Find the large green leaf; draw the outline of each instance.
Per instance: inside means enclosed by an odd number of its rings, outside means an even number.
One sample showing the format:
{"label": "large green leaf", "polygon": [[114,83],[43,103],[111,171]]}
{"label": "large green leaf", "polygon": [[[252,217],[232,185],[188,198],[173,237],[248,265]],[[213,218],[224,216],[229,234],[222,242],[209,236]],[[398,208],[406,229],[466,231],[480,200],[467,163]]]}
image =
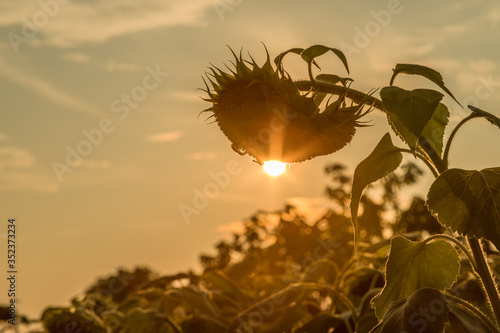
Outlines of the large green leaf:
{"label": "large green leaf", "polygon": [[480,171],[472,170],[450,169],[441,174],[430,187],[427,199],[427,203],[432,213],[437,215],[438,221],[442,224],[461,234],[491,240],[496,247],[500,249],[500,167],[484,169]]}
{"label": "large green leaf", "polygon": [[425,127],[422,133],[422,136],[425,137],[429,145],[441,156],[443,149],[443,141],[445,129],[448,123],[450,114],[447,107],[444,104],[440,103],[434,113],[431,119]]}
{"label": "large green leaf", "polygon": [[444,84],[443,78],[441,74],[435,70],[425,66],[413,64],[397,64],[395,69],[393,71],[393,75],[391,78],[390,85],[392,85],[396,76],[401,73],[412,75],[417,75],[422,76],[428,79],[437,85],[447,93],[461,106],[461,105],[449,90]]}
{"label": "large green leaf", "polygon": [[323,45],[314,45],[310,47],[309,47],[302,52],[301,56],[305,61],[309,63],[313,62],[315,58],[324,54],[329,51],[331,51],[341,60],[345,67],[348,73],[349,73],[349,69],[348,65],[347,60],[344,54],[341,50],[334,48],[330,48]]}
{"label": "large green leaf", "polygon": [[454,247],[445,241],[439,240],[427,243],[424,241],[414,242],[402,237],[398,236],[392,239],[391,250],[386,267],[386,283],[382,291],[373,303],[375,308],[376,315],[380,318],[382,317],[392,302],[406,298],[421,288],[434,288],[439,290],[451,287],[456,278],[459,273],[460,265],[460,259],[458,254]]}
{"label": "large green leaf", "polygon": [[426,126],[432,118],[434,113],[443,97],[442,93],[428,89],[417,89],[409,91],[395,86],[389,86],[382,89],[380,93],[385,110],[386,109],[388,120],[393,129],[408,145],[412,151],[415,151],[418,140]]}
{"label": "large green leaf", "polygon": [[444,296],[437,290],[429,288],[423,288],[415,292],[406,299],[401,300],[391,303],[380,323],[369,332],[372,333],[387,333],[402,332],[411,333],[434,332],[442,332],[445,324],[448,320],[448,302]]}
{"label": "large green leaf", "polygon": [[358,164],[355,170],[353,178],[353,183],[351,193],[351,202],[350,206],[351,210],[351,217],[355,232],[355,241],[357,245],[358,226],[357,216],[360,199],[364,188],[375,181],[388,175],[396,169],[400,164],[402,160],[402,155],[399,148],[395,147],[393,144],[389,133],[386,133],[369,156]]}

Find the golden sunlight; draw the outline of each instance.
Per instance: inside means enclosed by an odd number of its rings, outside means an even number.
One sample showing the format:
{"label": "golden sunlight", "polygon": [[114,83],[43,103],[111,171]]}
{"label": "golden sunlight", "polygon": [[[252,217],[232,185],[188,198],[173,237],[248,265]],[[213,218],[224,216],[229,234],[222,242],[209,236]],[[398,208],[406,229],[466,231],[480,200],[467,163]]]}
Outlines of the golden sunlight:
{"label": "golden sunlight", "polygon": [[287,165],[287,163],[284,163],[280,161],[276,161],[274,160],[272,161],[265,161],[263,167],[265,172],[269,175],[274,177],[282,174],[286,171]]}

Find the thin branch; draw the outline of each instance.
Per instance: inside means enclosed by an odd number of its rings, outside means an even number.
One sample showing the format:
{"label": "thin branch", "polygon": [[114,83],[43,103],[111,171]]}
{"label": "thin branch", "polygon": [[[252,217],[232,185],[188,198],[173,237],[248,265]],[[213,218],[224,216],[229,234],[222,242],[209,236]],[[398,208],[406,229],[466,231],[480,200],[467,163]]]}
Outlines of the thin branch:
{"label": "thin branch", "polygon": [[[382,101],[372,95],[350,88],[346,91],[344,87],[324,82],[314,82],[302,80],[300,81],[294,81],[295,86],[302,91],[308,91],[313,88],[320,92],[328,93],[340,96],[344,94],[355,103],[363,103],[386,113]],[[432,161],[439,173],[443,172],[446,168],[439,154],[434,150],[425,137],[421,136],[418,141],[419,144]]]}
{"label": "thin branch", "polygon": [[449,164],[449,159],[448,161],[449,156],[449,152],[450,150],[451,144],[456,134],[460,128],[462,126],[467,122],[472,119],[480,117],[479,115],[472,113],[469,116],[461,120],[456,126],[451,133],[446,145],[443,156],[443,160],[446,166],[450,165]]}
{"label": "thin branch", "polygon": [[412,150],[400,148],[399,151],[402,152],[411,154],[415,156],[421,160],[426,164],[433,174],[436,179],[439,175],[438,171],[436,169],[430,161],[425,158],[425,157],[418,153],[414,154]]}

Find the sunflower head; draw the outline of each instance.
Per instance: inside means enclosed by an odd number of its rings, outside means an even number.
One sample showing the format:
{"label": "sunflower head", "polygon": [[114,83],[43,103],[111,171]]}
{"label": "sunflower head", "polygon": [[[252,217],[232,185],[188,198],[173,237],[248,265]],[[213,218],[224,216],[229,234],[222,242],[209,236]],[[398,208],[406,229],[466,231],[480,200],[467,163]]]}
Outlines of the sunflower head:
{"label": "sunflower head", "polygon": [[285,70],[274,70],[267,53],[267,60],[260,68],[252,57],[248,60],[243,59],[240,51],[239,57],[231,50],[234,57],[233,68],[228,67],[229,73],[214,66],[210,67],[207,77],[212,87],[210,88],[204,79],[208,97],[203,99],[213,104],[205,112],[211,112],[221,130],[232,143],[232,148],[240,154],[250,154],[260,165],[265,161],[276,160],[288,163],[300,162],[321,155],[327,155],[340,149],[350,142],[358,126],[363,126],[357,120],[366,113],[362,113],[363,104],[345,107],[344,95],[321,111],[314,101],[314,93],[304,94],[300,92]]}

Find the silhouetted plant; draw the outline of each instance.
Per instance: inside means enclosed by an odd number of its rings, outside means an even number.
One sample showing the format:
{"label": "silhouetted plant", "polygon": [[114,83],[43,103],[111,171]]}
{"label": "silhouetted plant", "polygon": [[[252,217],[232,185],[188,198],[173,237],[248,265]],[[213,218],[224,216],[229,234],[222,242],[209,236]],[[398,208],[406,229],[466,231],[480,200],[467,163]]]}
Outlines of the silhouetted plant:
{"label": "silhouetted plant", "polygon": [[[409,148],[394,146],[390,133],[383,136],[370,155],[357,166],[352,177],[347,175],[347,168],[339,164],[328,165],[325,170],[330,179],[326,193],[338,206],[311,223],[292,206],[273,212],[258,212],[243,222],[245,230],[216,245],[216,255],[199,257],[204,271],[200,275],[190,272],[158,277],[145,268],[130,272],[122,270],[116,275],[100,280],[69,307],[47,309],[42,318],[46,332],[55,332],[69,323],[76,323],[81,331],[123,333],[140,332],[303,332],[500,332],[500,301],[496,285],[500,272],[500,256],[494,247],[500,247],[500,167],[474,171],[447,168],[450,147],[459,129],[470,119],[483,118],[500,128],[500,118],[470,105],[471,113],[452,130],[446,144],[443,139],[449,116],[448,108],[442,103],[443,93],[430,89],[407,90],[393,85],[395,78],[400,74],[418,75],[428,79],[456,101],[437,71],[421,65],[397,64],[388,85],[380,90],[381,99],[375,98],[375,90],[365,93],[351,88],[352,79],[332,74],[313,75],[316,58],[328,52],[334,53],[348,72],[347,58],[338,49],[315,45],[306,49],[295,48],[277,55],[272,66],[269,56],[263,67],[234,54],[234,68],[227,73],[216,68],[211,69],[211,87],[206,86],[207,99],[212,105],[208,108],[238,154],[251,154],[259,164],[273,158],[290,164],[334,152],[349,143],[368,111],[375,109],[385,112],[390,126]],[[423,171],[412,163],[401,165],[404,153],[423,161],[436,178],[424,199],[415,197],[407,209],[398,202],[397,195],[401,188],[417,183]],[[283,58],[289,54],[299,55],[307,65],[309,80],[294,81],[284,67]],[[122,288],[109,288],[121,280]],[[485,240],[487,257],[479,239]]]}

